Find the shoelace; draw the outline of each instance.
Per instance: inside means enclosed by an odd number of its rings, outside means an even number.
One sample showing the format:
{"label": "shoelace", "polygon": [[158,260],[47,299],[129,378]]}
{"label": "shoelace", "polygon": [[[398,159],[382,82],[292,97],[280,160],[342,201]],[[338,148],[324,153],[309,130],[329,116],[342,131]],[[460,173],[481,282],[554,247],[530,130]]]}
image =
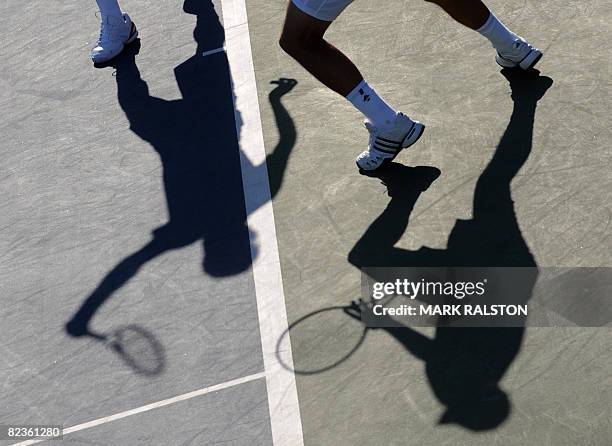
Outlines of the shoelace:
{"label": "shoelace", "polygon": [[108,25],[107,21],[103,20],[101,22],[101,27],[100,32],[97,43],[99,45],[103,43],[104,41],[103,37],[107,34],[106,31],[107,23]]}
{"label": "shoelace", "polygon": [[105,33],[105,22],[101,15],[101,13],[100,11],[96,11],[94,15],[99,19],[100,19],[101,24],[100,27],[100,33],[97,41],[97,45],[101,44],[102,42],[102,38]]}
{"label": "shoelace", "polygon": [[528,49],[530,49],[530,47],[529,43],[519,38],[512,43],[511,47],[499,52],[500,55],[508,57],[509,56],[513,56],[514,54],[513,53],[517,51],[522,47],[524,46]]}
{"label": "shoelace", "polygon": [[112,29],[116,27],[116,25],[110,22],[108,18],[101,17],[101,26],[97,44],[100,45],[100,44],[108,41],[112,33]]}
{"label": "shoelace", "polygon": [[371,122],[365,120],[364,125],[367,130],[368,130],[369,134],[369,145],[368,149],[369,149],[373,146],[376,139],[378,135],[378,128],[374,126]]}
{"label": "shoelace", "polygon": [[364,151],[357,157],[357,161],[361,161],[365,160],[365,163],[371,166],[375,166],[383,160],[383,158],[376,154],[374,154],[369,151]]}

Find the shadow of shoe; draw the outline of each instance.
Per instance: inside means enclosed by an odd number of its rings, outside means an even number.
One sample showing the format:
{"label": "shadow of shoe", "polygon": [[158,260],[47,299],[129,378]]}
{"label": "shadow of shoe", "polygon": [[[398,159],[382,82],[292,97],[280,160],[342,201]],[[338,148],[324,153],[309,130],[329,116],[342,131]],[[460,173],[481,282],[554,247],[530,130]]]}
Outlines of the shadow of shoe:
{"label": "shadow of shoe", "polygon": [[94,67],[100,69],[110,67],[117,68],[119,64],[132,60],[138,55],[141,47],[141,42],[139,38],[136,38],[133,42],[126,44],[124,48],[121,53],[109,60],[105,62],[99,63],[94,63]]}
{"label": "shadow of shoe", "polygon": [[382,184],[386,187],[388,196],[393,197],[399,197],[416,192],[422,192],[428,189],[435,180],[440,176],[441,172],[439,169],[429,166],[406,166],[395,162],[391,162],[372,172],[367,172],[363,171],[361,175],[380,179]]}

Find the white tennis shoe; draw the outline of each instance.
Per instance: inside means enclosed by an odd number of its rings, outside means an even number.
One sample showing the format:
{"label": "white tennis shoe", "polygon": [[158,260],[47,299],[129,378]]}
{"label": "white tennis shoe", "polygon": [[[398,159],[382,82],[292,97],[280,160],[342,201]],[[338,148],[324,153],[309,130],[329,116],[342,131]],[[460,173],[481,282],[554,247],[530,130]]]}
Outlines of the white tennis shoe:
{"label": "white tennis shoe", "polygon": [[528,70],[536,65],[537,62],[539,61],[543,54],[540,50],[534,47],[521,37],[518,37],[508,49],[504,50],[498,50],[496,57],[496,62],[501,66],[505,68],[514,68],[518,66],[524,70]]}
{"label": "white tennis shoe", "polygon": [[396,115],[395,121],[384,127],[380,128],[375,127],[371,122],[366,121],[365,126],[370,133],[368,149],[360,154],[356,160],[357,165],[361,170],[368,171],[372,171],[391,161],[398,155],[401,150],[414,144],[421,136],[425,127],[422,123],[412,120],[401,112]]}
{"label": "white tennis shoe", "polygon": [[122,52],[126,44],[133,42],[138,36],[138,32],[136,26],[131,20],[128,14],[124,13],[122,17],[108,16],[102,18],[101,25],[101,29],[97,44],[91,51],[91,59],[96,64],[104,63],[115,57]]}

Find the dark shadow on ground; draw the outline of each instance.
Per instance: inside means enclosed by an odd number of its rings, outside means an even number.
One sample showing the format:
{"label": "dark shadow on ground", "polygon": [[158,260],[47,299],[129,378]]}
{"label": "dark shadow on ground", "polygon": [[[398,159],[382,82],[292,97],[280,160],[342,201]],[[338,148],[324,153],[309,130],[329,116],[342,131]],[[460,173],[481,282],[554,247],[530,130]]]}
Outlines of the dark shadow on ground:
{"label": "dark shadow on ground", "polygon": [[[410,181],[408,171],[395,165],[376,174],[387,184],[391,199],[387,207],[363,235],[349,254],[349,261],[359,268],[371,266],[384,267],[458,266],[489,267],[533,267],[531,276],[526,276],[522,289],[524,294],[518,298],[525,302],[529,299],[537,277],[537,265],[521,233],[516,217],[511,194],[511,182],[528,158],[532,147],[533,127],[537,102],[553,83],[549,77],[540,77],[538,71],[524,72],[502,70],[511,85],[514,107],[510,121],[492,159],[478,180],[474,196],[473,220],[458,220],[449,237],[447,250],[423,248],[413,251],[394,247],[406,230],[418,193],[406,186]],[[440,423],[455,423],[472,430],[492,429],[500,425],[509,415],[511,406],[509,398],[498,384],[519,352],[524,334],[524,328],[451,328],[438,326],[433,340],[407,327],[383,329],[393,336],[413,355],[424,361],[429,382],[435,395],[446,408]],[[359,308],[354,306],[348,310],[358,315]]]}
{"label": "dark shadow on ground", "polygon": [[165,368],[166,364],[165,350],[163,346],[153,334],[145,328],[135,324],[120,327],[107,334],[91,331],[88,334],[91,338],[97,340],[110,349],[129,367],[136,373],[146,376],[155,376],[161,374]]}
{"label": "dark shadow on ground", "polygon": [[267,156],[265,166],[267,165],[271,196],[275,197],[281,188],[284,177],[291,152],[296,142],[297,134],[294,122],[290,115],[281,102],[281,98],[290,91],[297,85],[297,81],[293,79],[281,78],[270,83],[278,85],[277,87],[269,93],[269,99],[274,115],[279,134],[279,140],[272,153]]}
{"label": "dark shadow on ground", "polygon": [[[231,276],[247,270],[257,253],[257,246],[251,244],[246,219],[238,138],[242,121],[239,113],[235,116],[233,87],[225,51],[202,57],[203,52],[224,46],[224,31],[211,1],[187,0],[184,5],[185,12],[198,16],[194,34],[198,47],[195,55],[174,69],[175,76],[182,95],[180,100],[166,100],[151,96],[135,62],[140,43],[136,42],[111,64],[115,67],[119,102],[130,123],[130,129],[154,148],[159,155],[163,166],[163,178],[169,221],[153,231],[150,241],[120,262],[107,274],[66,325],[66,332],[72,336],[95,335],[89,328],[89,323],[100,306],[136,274],[141,267],[154,258],[168,251],[178,249],[200,241],[204,249],[203,269],[206,274],[217,277]],[[271,180],[272,197],[279,191],[288,160],[297,137],[293,121],[281,103],[281,98],[297,84],[296,80],[282,78],[272,82],[278,86],[270,93],[270,101],[278,123],[279,143],[268,159],[279,171]],[[266,169],[266,162],[254,167],[244,155],[243,168],[251,170]],[[259,202],[252,206],[251,212],[266,203]]]}

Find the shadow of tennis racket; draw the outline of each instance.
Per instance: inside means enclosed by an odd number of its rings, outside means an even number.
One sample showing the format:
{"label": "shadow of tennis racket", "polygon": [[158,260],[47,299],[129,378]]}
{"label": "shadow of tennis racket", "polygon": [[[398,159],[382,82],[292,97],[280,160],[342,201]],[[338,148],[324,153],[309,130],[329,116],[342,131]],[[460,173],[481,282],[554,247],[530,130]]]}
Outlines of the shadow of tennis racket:
{"label": "shadow of tennis racket", "polygon": [[106,347],[110,349],[128,366],[137,373],[146,376],[155,376],[161,374],[165,368],[165,353],[162,345],[151,332],[137,325],[128,325],[119,328],[108,334],[88,331],[86,335],[103,343]]}
{"label": "shadow of tennis racket", "polygon": [[[333,369],[346,361],[358,350],[365,340],[368,329],[361,321],[360,317],[353,312],[353,303],[346,306],[335,306],[319,309],[304,316],[290,324],[288,328],[279,338],[276,350],[277,358],[283,367],[298,375],[313,375]],[[291,367],[279,352],[285,351],[285,345],[289,345],[291,336],[291,348],[304,353],[298,357],[294,357],[294,363]],[[347,314],[352,317],[346,319]]]}

